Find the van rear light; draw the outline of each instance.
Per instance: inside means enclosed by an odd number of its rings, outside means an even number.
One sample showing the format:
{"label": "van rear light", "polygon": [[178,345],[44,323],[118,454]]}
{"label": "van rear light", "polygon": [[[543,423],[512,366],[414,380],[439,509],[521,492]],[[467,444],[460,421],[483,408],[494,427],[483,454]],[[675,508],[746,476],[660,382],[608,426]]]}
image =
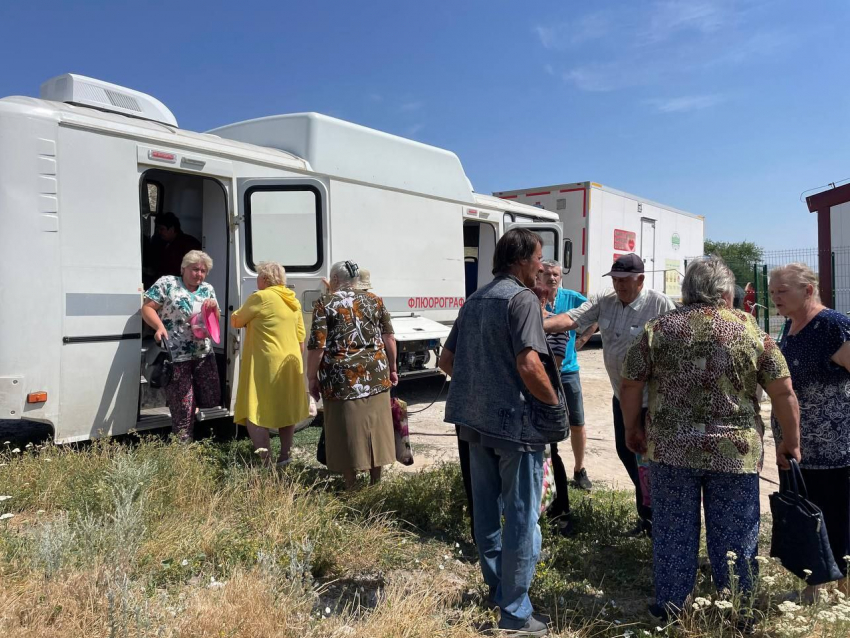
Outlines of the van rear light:
{"label": "van rear light", "polygon": [[47,401],[47,392],[35,392],[27,394],[27,404],[43,403]]}

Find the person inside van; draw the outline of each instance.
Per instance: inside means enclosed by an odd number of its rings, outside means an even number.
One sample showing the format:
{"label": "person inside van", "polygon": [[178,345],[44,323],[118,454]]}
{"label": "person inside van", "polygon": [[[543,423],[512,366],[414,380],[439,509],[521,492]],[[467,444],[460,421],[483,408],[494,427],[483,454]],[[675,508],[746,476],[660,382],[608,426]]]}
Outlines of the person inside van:
{"label": "person inside van", "polygon": [[181,261],[188,252],[195,250],[201,250],[201,242],[194,237],[183,232],[179,218],[173,212],[167,212],[156,217],[156,230],[158,249],[153,251],[153,267],[155,278],[158,279],[164,276],[181,276]]}

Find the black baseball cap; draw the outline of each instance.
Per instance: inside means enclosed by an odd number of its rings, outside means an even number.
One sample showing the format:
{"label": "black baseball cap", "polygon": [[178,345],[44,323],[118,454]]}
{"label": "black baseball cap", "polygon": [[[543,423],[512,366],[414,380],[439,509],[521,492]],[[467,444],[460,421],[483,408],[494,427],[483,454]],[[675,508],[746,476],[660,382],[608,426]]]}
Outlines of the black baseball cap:
{"label": "black baseball cap", "polygon": [[640,257],[634,253],[630,253],[619,257],[614,263],[610,272],[606,273],[602,276],[621,277],[627,277],[639,274],[644,274],[645,270],[644,263]]}

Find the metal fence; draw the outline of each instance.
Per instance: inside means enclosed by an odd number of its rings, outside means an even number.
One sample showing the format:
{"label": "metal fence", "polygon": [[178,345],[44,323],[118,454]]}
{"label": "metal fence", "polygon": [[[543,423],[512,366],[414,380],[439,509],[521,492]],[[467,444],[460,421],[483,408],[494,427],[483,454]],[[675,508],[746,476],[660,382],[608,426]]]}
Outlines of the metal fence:
{"label": "metal fence", "polygon": [[[735,274],[738,285],[743,289],[746,283],[751,283],[756,290],[756,300],[755,315],[762,328],[774,337],[778,336],[785,322],[784,318],[779,315],[770,298],[768,291],[769,273],[774,268],[792,263],[804,263],[820,275],[822,264],[827,264],[829,277],[826,282],[822,281],[822,300],[824,304],[839,311],[850,313],[850,247],[834,247],[826,252],[816,249],[796,249],[764,252],[760,261],[725,260]],[[686,266],[691,259],[685,261]]]}

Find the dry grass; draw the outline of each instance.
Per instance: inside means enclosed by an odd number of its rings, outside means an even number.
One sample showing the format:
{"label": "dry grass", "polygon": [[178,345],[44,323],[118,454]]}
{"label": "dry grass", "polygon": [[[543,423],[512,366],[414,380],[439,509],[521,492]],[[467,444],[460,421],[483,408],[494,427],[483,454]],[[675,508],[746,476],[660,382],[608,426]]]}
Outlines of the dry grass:
{"label": "dry grass", "polygon": [[[95,636],[112,638],[177,637],[459,638],[476,635],[491,619],[478,603],[483,589],[463,513],[463,494],[456,466],[445,466],[415,475],[391,476],[379,486],[348,495],[337,492],[338,482],[301,463],[281,474],[260,469],[246,442],[182,445],[151,440],[132,446],[103,442],[78,449],[50,447],[0,455],[0,497],[0,514],[15,514],[0,523],[0,636],[62,638]],[[755,635],[844,637],[850,633],[850,606],[835,592],[808,609],[776,605],[777,595],[802,585],[770,560],[762,566],[761,604],[751,611],[735,600],[732,611],[717,605],[709,577],[700,576],[696,594],[713,598],[698,609],[688,609],[677,627],[658,627],[645,615],[645,601],[651,593],[651,551],[647,539],[625,539],[618,533],[633,510],[629,494],[595,489],[591,495],[576,495],[577,535],[567,540],[544,532],[545,558],[538,567],[531,594],[536,607],[552,616],[557,635],[585,638],[674,636],[725,638],[740,635],[729,620],[750,612],[759,620]]]}
{"label": "dry grass", "polygon": [[[15,513],[15,517],[0,524],[0,636],[292,636],[359,635],[363,626],[370,635],[389,635],[388,609],[406,609],[411,605],[428,606],[432,625],[448,626],[448,615],[459,616],[444,604],[451,596],[388,581],[384,572],[414,559],[422,548],[384,512],[361,512],[318,481],[305,467],[282,475],[257,467],[237,444],[223,448],[204,443],[188,447],[151,440],[132,447],[102,441],[82,449],[44,447],[6,456],[0,471],[0,494],[13,497],[0,503],[0,512]],[[367,583],[376,606],[357,606],[344,602],[334,603],[333,619],[326,618],[326,585],[339,579]],[[383,622],[387,627],[385,634],[375,633]]]}

